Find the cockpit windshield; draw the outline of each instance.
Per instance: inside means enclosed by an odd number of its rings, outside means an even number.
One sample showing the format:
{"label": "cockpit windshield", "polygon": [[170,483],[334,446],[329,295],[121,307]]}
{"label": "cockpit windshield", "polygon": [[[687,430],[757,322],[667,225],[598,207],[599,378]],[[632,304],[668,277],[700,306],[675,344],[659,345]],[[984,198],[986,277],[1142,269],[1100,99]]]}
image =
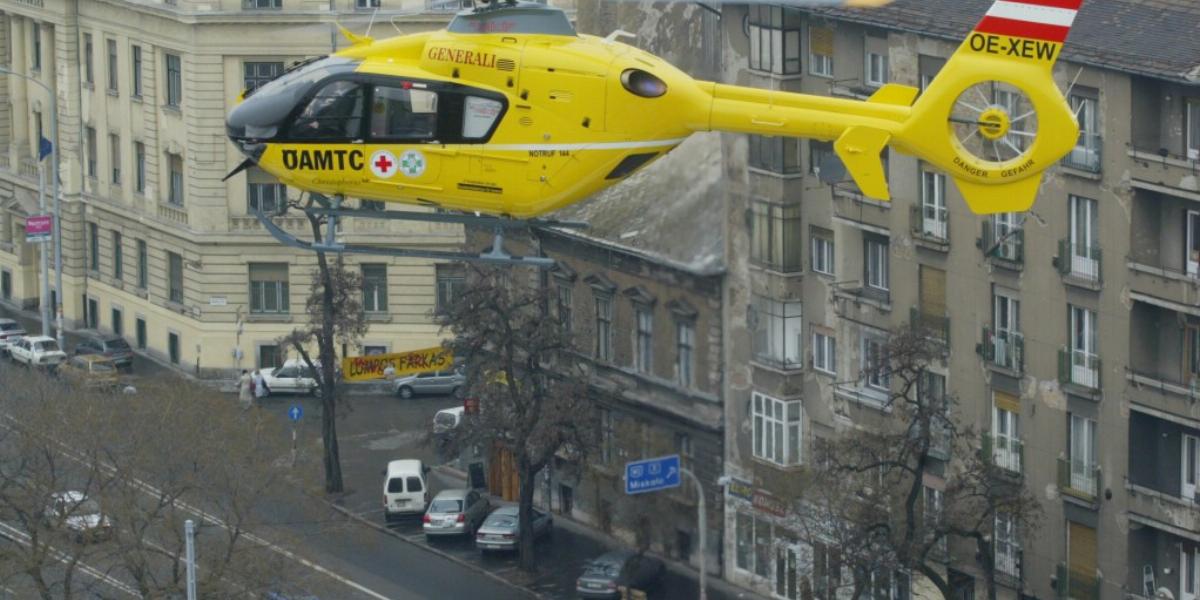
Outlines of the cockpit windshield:
{"label": "cockpit windshield", "polygon": [[447,27],[448,31],[453,33],[472,34],[514,33],[577,36],[576,31],[563,11],[559,9],[540,5],[521,5],[514,7],[505,7],[477,12],[464,11],[456,15]]}
{"label": "cockpit windshield", "polygon": [[278,132],[278,125],[317,83],[334,74],[353,72],[360,65],[358,61],[340,57],[325,57],[291,70],[259,87],[232,111],[227,121],[227,126],[233,137],[266,139],[274,137]]}

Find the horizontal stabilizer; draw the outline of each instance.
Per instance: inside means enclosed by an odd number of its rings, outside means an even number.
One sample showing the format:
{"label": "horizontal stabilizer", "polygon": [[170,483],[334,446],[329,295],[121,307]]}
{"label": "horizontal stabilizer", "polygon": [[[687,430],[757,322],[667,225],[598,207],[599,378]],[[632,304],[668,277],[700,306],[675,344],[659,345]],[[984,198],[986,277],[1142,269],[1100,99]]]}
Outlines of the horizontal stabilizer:
{"label": "horizontal stabilizer", "polygon": [[981,184],[955,179],[956,183],[969,208],[976,214],[992,214],[1010,212],[1026,212],[1034,205],[1043,175],[1039,173],[1007,184]]}
{"label": "horizontal stabilizer", "polygon": [[835,142],[834,147],[837,154],[862,192],[867,196],[881,200],[891,200],[886,175],[882,161],[882,152],[892,135],[885,131],[869,127],[851,127]]}
{"label": "horizontal stabilizer", "polygon": [[914,102],[919,94],[919,89],[914,87],[897,84],[885,84],[868,99],[868,102],[886,104],[905,106],[911,106]]}

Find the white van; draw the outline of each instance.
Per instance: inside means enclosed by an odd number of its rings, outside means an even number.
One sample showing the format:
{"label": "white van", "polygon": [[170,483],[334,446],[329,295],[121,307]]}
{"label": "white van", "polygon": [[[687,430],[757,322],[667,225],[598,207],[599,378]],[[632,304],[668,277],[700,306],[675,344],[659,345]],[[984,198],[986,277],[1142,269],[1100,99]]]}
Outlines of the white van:
{"label": "white van", "polygon": [[402,515],[420,515],[425,512],[430,498],[425,476],[428,471],[421,460],[411,459],[392,461],[388,463],[383,486],[385,520]]}

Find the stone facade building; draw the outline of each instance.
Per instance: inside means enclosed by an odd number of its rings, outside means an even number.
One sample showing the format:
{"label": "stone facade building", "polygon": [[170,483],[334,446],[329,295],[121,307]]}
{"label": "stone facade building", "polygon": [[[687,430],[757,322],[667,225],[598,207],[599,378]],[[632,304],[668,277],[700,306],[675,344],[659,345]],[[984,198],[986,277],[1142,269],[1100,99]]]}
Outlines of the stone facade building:
{"label": "stone facade building", "polygon": [[[224,118],[242,89],[266,82],[296,60],[327,53],[342,41],[333,33],[336,20],[362,33],[379,1],[181,0],[4,0],[0,2],[0,67],[37,78],[54,90],[58,110],[64,268],[61,301],[67,327],[90,326],[122,334],[139,349],[195,374],[216,375],[236,368],[271,366],[282,358],[273,340],[302,323],[314,256],[280,245],[263,230],[251,212],[259,205],[268,210],[295,194],[255,169],[222,182],[222,177],[243,159],[224,135]],[[39,134],[50,139],[49,100],[38,87],[13,75],[0,77],[0,296],[11,305],[34,308],[39,302],[38,247],[24,243],[24,218],[38,212],[36,152]],[[364,301],[372,326],[358,351],[405,350],[430,346],[439,342],[438,327],[428,316],[436,301],[461,281],[460,268],[425,261],[351,256],[367,280]],[[462,243],[461,227],[350,219],[342,232],[347,242],[453,249]],[[450,14],[443,11],[396,20],[403,31],[422,31],[443,26]],[[389,16],[427,7],[383,0],[375,34],[394,35]],[[304,216],[293,213],[277,220],[285,229],[303,235],[308,229]]]}

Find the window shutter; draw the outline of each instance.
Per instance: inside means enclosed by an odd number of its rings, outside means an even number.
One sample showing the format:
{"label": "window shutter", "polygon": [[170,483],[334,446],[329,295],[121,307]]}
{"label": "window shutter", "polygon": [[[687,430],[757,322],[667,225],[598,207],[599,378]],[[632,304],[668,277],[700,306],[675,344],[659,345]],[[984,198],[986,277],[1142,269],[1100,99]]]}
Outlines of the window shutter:
{"label": "window shutter", "polygon": [[920,297],[921,313],[925,315],[942,317],[946,315],[946,274],[944,270],[920,265],[920,288],[919,293]]}
{"label": "window shutter", "polygon": [[1020,415],[1020,402],[1017,396],[1007,393],[999,391],[993,391],[994,402],[997,408],[1012,413]]}

